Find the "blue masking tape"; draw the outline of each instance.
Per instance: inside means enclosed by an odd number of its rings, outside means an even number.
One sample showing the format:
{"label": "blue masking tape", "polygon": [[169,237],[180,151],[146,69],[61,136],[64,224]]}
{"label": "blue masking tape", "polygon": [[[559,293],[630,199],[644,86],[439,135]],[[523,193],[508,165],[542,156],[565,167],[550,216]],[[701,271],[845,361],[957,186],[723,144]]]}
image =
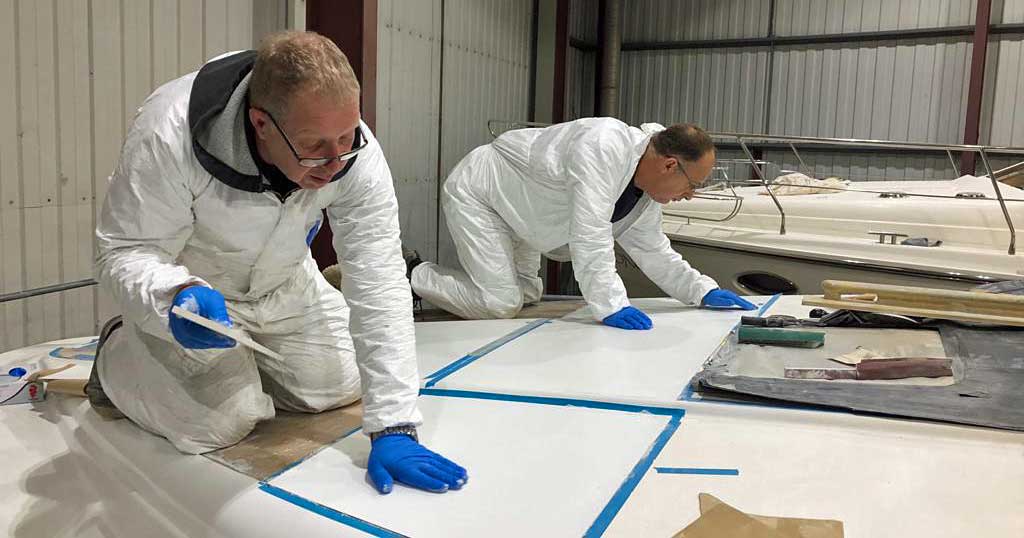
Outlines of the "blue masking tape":
{"label": "blue masking tape", "polygon": [[579,407],[620,411],[638,413],[647,413],[655,415],[677,417],[681,418],[685,413],[685,409],[641,405],[614,403],[600,401],[554,397],[528,396],[486,392],[446,389],[438,389],[424,388],[420,390],[420,395],[478,399],[547,405]]}
{"label": "blue masking tape", "polygon": [[757,316],[761,316],[781,297],[782,293],[776,294],[771,297],[765,304],[761,306],[757,312]]}
{"label": "blue masking tape", "polygon": [[[685,401],[697,401],[693,396],[695,391],[693,387],[692,379],[690,380],[677,399]],[[782,296],[781,292],[780,294],[775,294],[760,307],[757,312],[757,316],[761,316]],[[737,323],[733,330],[741,324]]]}
{"label": "blue masking tape", "polygon": [[548,319],[539,319],[531,322],[520,328],[515,330],[456,360],[430,375],[426,376],[427,382],[425,386],[429,388],[434,386],[443,379],[463,368],[492,351],[513,340],[543,325],[552,322]]}
{"label": "blue masking tape", "polygon": [[289,503],[332,520],[359,530],[376,537],[385,538],[409,538],[404,535],[376,525],[314,502],[272,485],[261,483],[259,489]]}
{"label": "blue masking tape", "polygon": [[669,421],[648,452],[636,465],[584,535],[584,538],[596,538],[602,536],[615,517],[669,440],[680,425],[681,416],[674,416]]}
{"label": "blue masking tape", "polygon": [[655,471],[660,474],[676,474],[699,475],[739,476],[739,469],[725,469],[703,468],[686,468],[664,467],[655,467]]}

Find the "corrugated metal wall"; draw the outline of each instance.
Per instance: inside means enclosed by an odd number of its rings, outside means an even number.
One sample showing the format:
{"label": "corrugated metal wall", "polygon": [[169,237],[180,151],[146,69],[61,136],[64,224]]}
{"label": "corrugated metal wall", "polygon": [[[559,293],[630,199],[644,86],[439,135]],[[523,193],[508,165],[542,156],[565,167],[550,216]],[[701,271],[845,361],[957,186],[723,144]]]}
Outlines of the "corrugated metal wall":
{"label": "corrugated metal wall", "polygon": [[[673,123],[684,121],[695,122],[713,130],[761,132],[767,51],[752,49],[710,49],[686,51],[624,51],[622,58],[620,109],[624,121],[635,124],[651,121]],[[757,37],[767,34],[768,3],[764,1],[736,0],[705,0],[689,2],[657,1],[630,2],[625,11],[623,41],[667,41]]]}
{"label": "corrugated metal wall", "polygon": [[491,141],[486,122],[491,119],[527,120],[529,115],[531,17],[533,0],[436,0],[410,3],[397,0],[381,0],[379,13],[378,104],[378,132],[394,176],[400,205],[404,243],[418,250],[425,259],[437,259],[450,266],[457,263],[456,253],[437,209],[438,177],[443,181],[453,166],[473,148]]}
{"label": "corrugated metal wall", "polygon": [[[827,45],[777,46],[769,60],[767,48],[622,51],[620,115],[625,122],[696,122],[711,130],[954,143],[962,142],[973,46],[965,38],[931,38],[900,42],[884,41]],[[973,25],[977,0],[776,0],[775,35],[812,35]],[[769,0],[706,0],[679,2],[668,0],[632,0],[626,3],[623,42],[700,40],[768,36]],[[1021,35],[993,37],[989,49],[986,98],[981,131],[982,143],[1024,146],[1024,66],[1024,46]],[[953,177],[948,158],[814,153],[803,156],[806,164],[819,174],[844,176],[852,179]],[[596,53],[572,49],[569,57],[586,57],[589,72],[570,61],[570,102],[578,103],[574,118],[593,114],[593,65]],[[596,43],[596,0],[573,0],[569,35],[587,42]],[[991,22],[1024,22],[1024,0],[996,2]],[[765,158],[778,161],[781,169],[796,169],[799,163],[789,152],[768,151]],[[765,79],[770,65],[771,86],[766,92]],[[996,159],[996,166],[1010,162],[1006,159]]]}
{"label": "corrugated metal wall", "polygon": [[380,0],[378,16],[377,117],[376,134],[385,152],[393,177],[400,209],[400,223],[404,243],[430,259],[435,259],[437,248],[437,208],[438,144],[441,60],[441,0],[407,2],[403,0]]}
{"label": "corrugated metal wall", "polygon": [[[159,84],[196,68],[204,59],[226,51],[252,47],[255,28],[268,28],[262,19],[254,20],[253,0],[189,0],[146,2],[111,0],[0,0],[0,115],[5,119],[0,126],[0,294],[92,277],[95,217],[105,196],[107,178],[117,158],[124,132],[142,99]],[[96,334],[98,324],[115,311],[111,302],[91,287],[0,304],[0,351],[62,337]]]}
{"label": "corrugated metal wall", "polygon": [[[982,129],[981,142],[996,145],[1024,147],[1024,34],[1004,35],[1002,39],[989,41],[986,84],[989,91],[990,103],[984,108],[991,118],[990,129]],[[1004,0],[1002,13],[993,13],[993,22],[1014,23],[1024,23],[1024,0]]]}
{"label": "corrugated metal wall", "polygon": [[[587,51],[569,46],[566,59],[567,72],[566,81],[565,119],[570,120],[594,115],[595,107],[597,51]],[[569,0],[569,37],[591,43],[596,43],[598,34],[598,18],[599,4],[598,0]]]}
{"label": "corrugated metal wall", "polygon": [[[962,140],[972,46],[967,41],[951,39],[931,39],[913,43],[875,42],[824,48],[820,46],[783,47],[775,52],[771,109],[768,131],[773,133],[955,143]],[[974,2],[954,0],[842,1],[777,0],[777,35],[803,35],[973,25]]]}

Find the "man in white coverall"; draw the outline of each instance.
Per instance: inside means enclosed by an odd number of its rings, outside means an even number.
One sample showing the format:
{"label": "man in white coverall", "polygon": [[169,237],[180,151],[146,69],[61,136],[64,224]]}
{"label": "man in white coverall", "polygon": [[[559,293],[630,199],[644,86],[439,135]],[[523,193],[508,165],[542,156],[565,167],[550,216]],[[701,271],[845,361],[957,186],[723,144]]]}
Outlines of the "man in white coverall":
{"label": "man in white coverall", "polygon": [[407,256],[407,272],[416,295],[463,318],[513,318],[524,304],[538,301],[543,285],[538,275],[541,253],[558,260],[571,260],[575,276],[595,319],[611,326],[626,329],[649,329],[653,325],[647,315],[630,305],[624,286],[615,269],[614,243],[618,242],[650,279],[669,295],[685,303],[708,307],[754,309],[753,305],[691,268],[671,246],[661,227],[661,204],[689,198],[711,173],[715,159],[714,143],[697,125],[681,124],[666,129],[654,123],[635,128],[611,118],[588,118],[539,129],[523,129],[506,132],[490,144],[475,149],[454,168],[443,187],[443,209],[465,273]]}
{"label": "man in white coverall", "polygon": [[[363,400],[363,428],[372,441],[367,473],[381,494],[390,492],[394,481],[436,492],[460,488],[467,480],[466,470],[417,443],[416,427],[421,421],[412,312],[401,249],[397,205],[390,172],[378,141],[360,119],[359,84],[344,54],[329,40],[314,33],[286,32],[265,39],[259,50],[222,55],[195,72],[162,85],[143,103],[127,135],[97,227],[99,281],[119,301],[123,316],[104,327],[93,376],[87,389],[95,406],[112,406],[146,430],[165,437],[184,453],[201,453],[234,444],[246,436],[258,422],[275,416],[275,409],[315,413]],[[319,228],[322,208],[326,210],[343,276],[341,293],[324,281],[307,247]],[[234,341],[169,312],[175,305],[244,332],[283,357],[283,362],[236,345]]]}

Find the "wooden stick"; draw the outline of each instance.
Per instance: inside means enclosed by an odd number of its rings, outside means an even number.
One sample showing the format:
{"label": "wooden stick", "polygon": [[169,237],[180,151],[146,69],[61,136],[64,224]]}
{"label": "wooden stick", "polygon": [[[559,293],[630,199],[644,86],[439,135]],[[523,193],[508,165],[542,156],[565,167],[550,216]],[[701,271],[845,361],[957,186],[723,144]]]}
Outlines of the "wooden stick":
{"label": "wooden stick", "polygon": [[978,322],[1003,325],[1024,326],[1024,296],[901,286],[855,282],[826,280],[822,284],[825,296],[810,296],[805,298],[801,304],[864,311]]}

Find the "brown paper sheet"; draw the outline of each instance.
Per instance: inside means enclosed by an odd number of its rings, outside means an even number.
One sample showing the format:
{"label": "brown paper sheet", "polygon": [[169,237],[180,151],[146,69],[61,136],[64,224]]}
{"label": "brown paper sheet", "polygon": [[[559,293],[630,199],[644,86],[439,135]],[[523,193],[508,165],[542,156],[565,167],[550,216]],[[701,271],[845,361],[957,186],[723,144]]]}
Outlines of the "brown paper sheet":
{"label": "brown paper sheet", "polygon": [[707,493],[700,493],[698,498],[700,507],[701,516],[672,538],[718,538],[722,537],[739,538],[843,538],[843,525],[841,521],[774,517],[747,514],[736,509]]}

